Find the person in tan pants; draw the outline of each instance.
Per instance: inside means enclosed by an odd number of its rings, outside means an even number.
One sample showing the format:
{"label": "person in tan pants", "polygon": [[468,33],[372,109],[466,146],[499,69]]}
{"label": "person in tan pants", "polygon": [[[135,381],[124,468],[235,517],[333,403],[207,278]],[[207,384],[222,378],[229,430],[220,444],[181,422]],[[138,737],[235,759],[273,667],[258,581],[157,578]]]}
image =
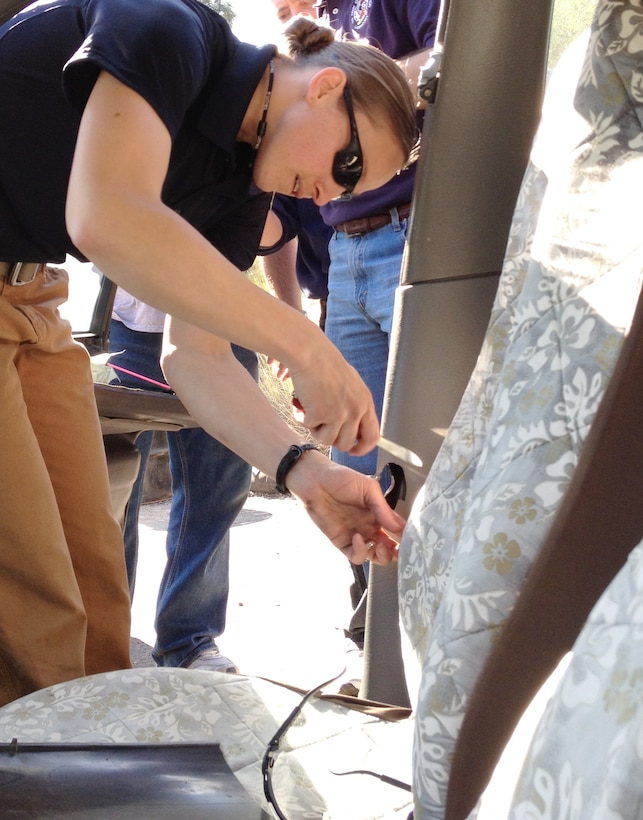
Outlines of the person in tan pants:
{"label": "person in tan pants", "polygon": [[57,308],[67,297],[67,274],[62,270],[43,267],[30,284],[14,288],[0,277],[0,448],[4,485],[0,495],[0,568],[3,612],[0,639],[0,705],[56,682],[106,670],[129,667],[130,604],[120,528],[112,514],[103,445],[85,347],[71,340],[68,323],[60,317]]}
{"label": "person in tan pants", "polygon": [[359,453],[374,448],[380,431],[367,387],[314,323],[254,285],[242,274],[255,260],[273,190],[322,201],[379,186],[413,158],[417,139],[412,96],[400,68],[375,49],[334,42],[334,33],[300,17],[291,26],[288,55],[238,42],[221,16],[196,0],[42,0],[0,26],[0,242],[2,380],[4,486],[0,516],[0,670],[4,701],[46,685],[89,673],[129,666],[127,589],[122,540],[111,514],[109,490],[87,354],[72,343],[69,326],[58,318],[55,308],[66,298],[64,278],[43,268],[46,263],[62,263],[67,255],[93,262],[108,278],[140,300],[168,314],[162,365],[165,377],[200,427],[275,480],[278,489],[296,494],[320,528],[350,561],[394,560],[403,522],[388,506],[376,482],[334,464],[279,417],[232,352],[231,343],[271,356],[289,366],[304,422],[319,442]]}

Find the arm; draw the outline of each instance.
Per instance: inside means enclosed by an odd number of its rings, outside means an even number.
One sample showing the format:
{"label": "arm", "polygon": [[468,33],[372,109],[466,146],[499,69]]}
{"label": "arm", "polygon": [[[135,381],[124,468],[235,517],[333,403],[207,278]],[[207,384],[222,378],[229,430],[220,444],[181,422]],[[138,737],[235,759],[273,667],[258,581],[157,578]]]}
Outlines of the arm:
{"label": "arm", "polygon": [[[277,298],[294,308],[302,312],[301,290],[296,275],[296,261],[298,241],[295,239],[290,241],[281,248],[273,253],[262,257],[262,262],[264,274],[269,285]],[[280,381],[285,381],[290,378],[289,368],[274,358],[267,358],[274,377]]]}
{"label": "arm", "polygon": [[297,310],[302,311],[301,290],[296,275],[297,240],[292,240],[275,252],[262,257],[263,270],[267,280],[276,297]]}
{"label": "arm", "polygon": [[145,100],[104,71],[99,77],[87,103],[80,126],[69,185],[66,214],[68,230],[76,246],[114,282],[148,304],[208,332],[270,356],[287,364],[299,397],[306,411],[305,421],[319,441],[359,454],[367,452],[377,443],[379,427],[369,391],[359,377],[312,322],[251,283],[179,215],[161,203],[161,193],[171,152],[171,138],[161,120]]}
{"label": "arm", "polygon": [[[262,471],[274,477],[279,462],[291,445],[304,443],[300,437],[279,418],[245,369],[235,359],[227,342],[176,319],[169,319],[167,326],[162,365],[167,379],[197,422],[212,435]],[[314,521],[335,545],[354,563],[361,563],[367,558],[383,565],[395,559],[404,521],[386,504],[377,482],[332,462],[320,452],[310,451],[304,454],[287,476],[288,489],[303,502]],[[375,547],[368,552],[364,542],[370,538],[376,541]],[[382,528],[392,533],[396,540],[389,538]]]}
{"label": "arm", "polygon": [[[264,273],[268,282],[274,293],[278,298],[298,310],[302,310],[301,293],[296,271],[297,254],[298,250],[297,229],[292,222],[284,223],[275,211],[273,206],[268,212],[262,234],[260,250]],[[270,250],[277,245],[277,251]]]}
{"label": "arm", "polygon": [[438,33],[438,25],[440,20],[441,6],[440,0],[403,0],[399,3],[394,5],[395,13],[401,29],[405,32],[415,46],[417,50],[407,52],[402,56],[396,56],[396,60],[408,78],[410,87],[417,101],[416,105],[420,110],[425,108],[426,102],[418,97],[417,90],[420,71],[428,61],[435,44]]}

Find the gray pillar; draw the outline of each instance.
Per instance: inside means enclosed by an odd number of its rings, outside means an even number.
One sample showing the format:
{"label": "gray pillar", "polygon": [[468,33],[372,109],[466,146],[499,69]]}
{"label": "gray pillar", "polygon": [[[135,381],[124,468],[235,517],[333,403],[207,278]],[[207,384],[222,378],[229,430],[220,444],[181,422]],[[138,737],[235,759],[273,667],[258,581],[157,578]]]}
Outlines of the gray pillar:
{"label": "gray pillar", "polygon": [[[553,0],[536,3],[518,3],[514,0],[450,0],[436,101],[427,107],[406,253],[397,298],[382,425],[383,435],[421,457],[421,469],[380,451],[380,465],[394,459],[404,470],[408,492],[397,508],[405,517],[428,472],[456,410],[474,366],[485,333],[501,267],[513,212],[541,109]],[[372,566],[367,615],[365,672],[360,695],[406,706],[408,698],[402,667],[397,610],[397,578],[394,570]]]}

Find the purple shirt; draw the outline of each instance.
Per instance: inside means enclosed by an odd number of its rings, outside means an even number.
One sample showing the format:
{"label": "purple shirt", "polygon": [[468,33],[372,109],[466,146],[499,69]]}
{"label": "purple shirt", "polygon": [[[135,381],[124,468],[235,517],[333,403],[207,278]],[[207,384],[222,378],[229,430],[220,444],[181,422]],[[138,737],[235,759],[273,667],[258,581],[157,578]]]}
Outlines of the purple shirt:
{"label": "purple shirt", "polygon": [[[440,0],[328,0],[326,7],[327,21],[342,39],[365,39],[372,45],[378,47],[394,60],[433,46],[440,6]],[[362,217],[385,213],[393,207],[410,202],[412,197],[416,163],[379,188],[354,197],[347,201],[333,201],[320,208],[324,221],[329,225],[336,225],[342,222]],[[421,130],[423,112],[418,113],[418,126]]]}

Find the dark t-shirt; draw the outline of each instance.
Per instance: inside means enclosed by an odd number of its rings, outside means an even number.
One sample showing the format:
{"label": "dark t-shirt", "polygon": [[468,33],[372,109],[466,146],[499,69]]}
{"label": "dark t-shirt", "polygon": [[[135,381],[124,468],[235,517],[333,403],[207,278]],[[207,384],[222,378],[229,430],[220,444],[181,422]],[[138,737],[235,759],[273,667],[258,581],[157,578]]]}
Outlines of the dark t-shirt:
{"label": "dark t-shirt", "polygon": [[[396,60],[415,52],[432,47],[434,42],[441,0],[330,0],[326,5],[328,17],[326,21],[337,33],[338,38],[350,40],[363,39],[371,45],[379,48],[390,57]],[[391,207],[411,202],[415,175],[415,164],[395,177],[379,189],[356,196],[346,201],[334,200],[321,208],[323,219],[329,225],[336,225],[342,222],[367,216],[386,213]],[[418,115],[418,128],[421,129],[423,117],[421,111]]]}
{"label": "dark t-shirt", "polygon": [[296,261],[296,273],[299,286],[306,297],[316,299],[326,299],[328,295],[328,272],[330,261],[328,244],[332,235],[332,229],[324,223],[321,217],[319,208],[311,199],[298,199],[282,195],[276,195],[273,202],[273,210],[280,220],[283,228],[283,239],[268,251],[272,253],[294,238],[298,237],[298,247]]}
{"label": "dark t-shirt", "polygon": [[64,210],[69,174],[83,108],[100,71],[105,70],[146,99],[165,124],[174,142],[162,196],[164,203],[179,213],[242,270],[252,265],[271,198],[252,186],[252,147],[235,142],[247,105],[275,49],[272,45],[260,48],[238,42],[223,19],[196,0],[52,0],[31,6],[0,28],[0,224],[0,260],[63,261],[66,253],[83,258],[72,244],[65,227]]}

